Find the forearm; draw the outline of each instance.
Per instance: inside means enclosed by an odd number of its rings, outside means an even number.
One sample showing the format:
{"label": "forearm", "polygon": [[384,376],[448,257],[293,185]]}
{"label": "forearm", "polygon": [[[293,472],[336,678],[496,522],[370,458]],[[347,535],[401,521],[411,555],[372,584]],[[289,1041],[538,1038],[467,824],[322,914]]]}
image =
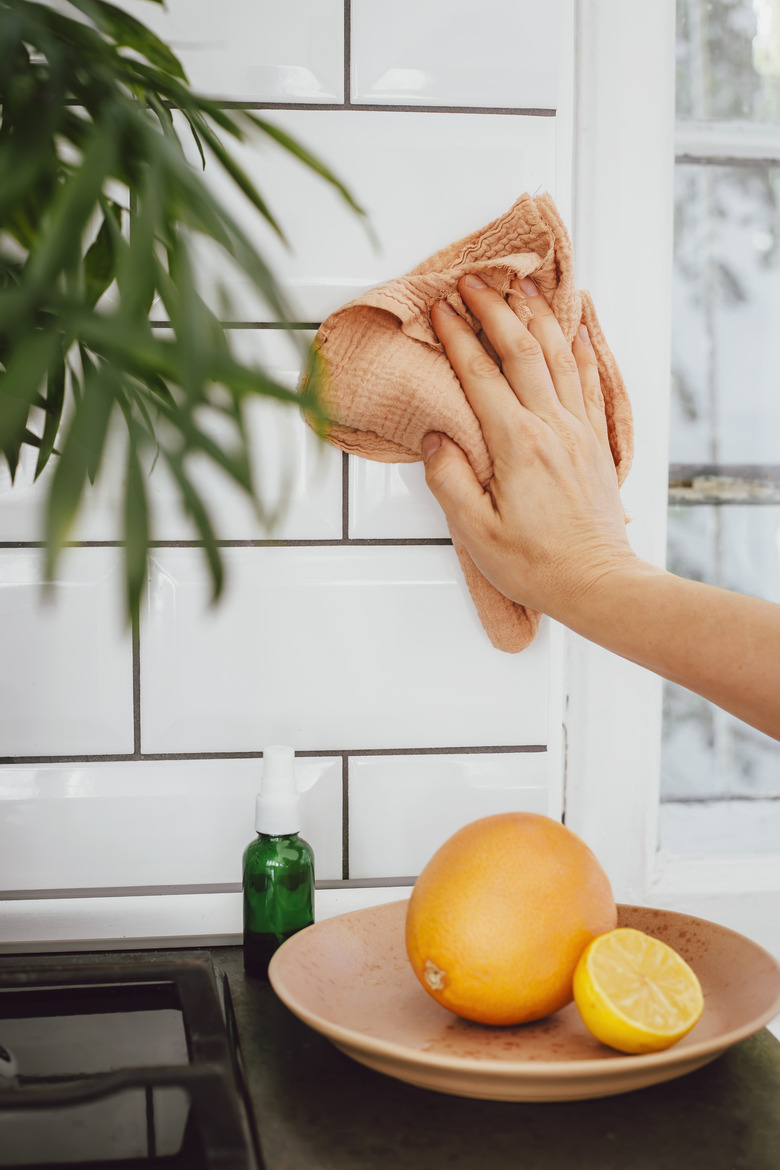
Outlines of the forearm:
{"label": "forearm", "polygon": [[556,616],[575,631],[618,654],[696,692],[773,737],[780,740],[780,605],[679,577],[639,560],[606,574],[576,603],[572,603]]}

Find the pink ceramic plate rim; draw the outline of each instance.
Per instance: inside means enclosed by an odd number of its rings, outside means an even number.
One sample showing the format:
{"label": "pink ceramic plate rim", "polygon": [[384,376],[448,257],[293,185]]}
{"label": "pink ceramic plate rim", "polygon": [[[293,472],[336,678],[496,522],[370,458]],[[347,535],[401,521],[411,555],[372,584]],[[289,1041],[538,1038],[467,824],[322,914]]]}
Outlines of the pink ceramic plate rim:
{"label": "pink ceramic plate rim", "polygon": [[[377,1039],[330,1022],[307,1009],[274,979],[278,953],[293,946],[297,938],[335,919],[326,919],[309,927],[283,944],[272,958],[269,968],[269,979],[277,995],[302,1020],[334,1041],[355,1049],[388,1056],[396,1055],[404,1061],[412,1056],[416,1064],[477,1072],[489,1070],[492,1076],[516,1078],[526,1072],[535,1078],[560,1080],[615,1067],[612,1061],[606,1063],[602,1060],[540,1061],[492,1061],[432,1054],[387,1040]],[[757,1032],[780,1011],[780,963],[758,943],[725,926],[684,913],[658,909],[664,918],[675,918],[699,924],[729,936],[740,945],[746,944],[762,953],[775,968],[778,978],[778,991],[772,1003],[751,1021],[740,1027],[683,1047],[675,1046],[660,1052],[635,1056],[624,1054],[618,1064],[627,1071],[655,1065],[671,1066],[689,1063],[697,1058],[719,1053]],[[624,905],[620,909],[646,911],[651,907]],[[354,915],[364,911],[349,911]]]}

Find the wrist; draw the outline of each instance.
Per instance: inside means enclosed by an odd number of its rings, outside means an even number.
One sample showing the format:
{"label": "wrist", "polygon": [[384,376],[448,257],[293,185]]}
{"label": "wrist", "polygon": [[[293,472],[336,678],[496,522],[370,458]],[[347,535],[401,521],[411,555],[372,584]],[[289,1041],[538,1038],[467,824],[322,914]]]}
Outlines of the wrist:
{"label": "wrist", "polygon": [[633,620],[634,604],[638,594],[650,579],[667,576],[666,570],[642,560],[629,548],[579,570],[569,589],[559,597],[558,603],[546,610],[550,616],[588,639],[607,646],[611,641],[610,633],[614,633],[616,623],[626,619]]}

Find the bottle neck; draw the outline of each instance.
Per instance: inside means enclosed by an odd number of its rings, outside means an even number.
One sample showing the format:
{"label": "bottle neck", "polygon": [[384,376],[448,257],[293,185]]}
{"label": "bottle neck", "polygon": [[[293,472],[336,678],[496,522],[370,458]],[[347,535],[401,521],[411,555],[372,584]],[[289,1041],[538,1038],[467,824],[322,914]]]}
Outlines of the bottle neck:
{"label": "bottle neck", "polygon": [[298,837],[300,835],[297,831],[285,833],[268,833],[257,830],[257,836],[262,839],[271,840],[293,839]]}

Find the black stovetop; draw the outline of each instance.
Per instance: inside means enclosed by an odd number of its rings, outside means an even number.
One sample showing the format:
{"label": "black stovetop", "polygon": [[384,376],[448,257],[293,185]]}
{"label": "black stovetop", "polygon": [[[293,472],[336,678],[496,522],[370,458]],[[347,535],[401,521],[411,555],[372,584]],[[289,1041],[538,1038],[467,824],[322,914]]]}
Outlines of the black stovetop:
{"label": "black stovetop", "polygon": [[69,1166],[130,1170],[158,1166],[178,1170],[259,1170],[261,1163],[241,1070],[228,983],[204,951],[146,952],[141,953],[6,957],[0,964],[0,1168]]}

